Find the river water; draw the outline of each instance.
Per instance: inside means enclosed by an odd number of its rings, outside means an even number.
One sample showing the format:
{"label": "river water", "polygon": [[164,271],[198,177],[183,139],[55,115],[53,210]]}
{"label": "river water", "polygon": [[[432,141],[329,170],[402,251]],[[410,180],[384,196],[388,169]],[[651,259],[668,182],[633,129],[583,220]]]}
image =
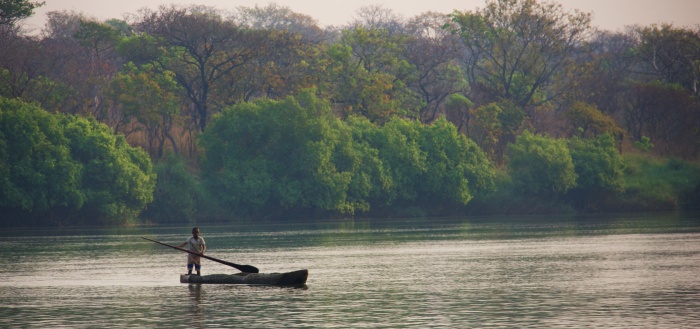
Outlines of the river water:
{"label": "river water", "polygon": [[[200,225],[208,246],[208,255],[237,263],[254,265],[264,273],[310,269],[306,288],[180,284],[178,275],[185,272],[185,254],[139,238],[143,236],[178,245],[189,236],[190,227],[138,227],[102,229],[6,230],[0,234],[0,328],[455,328],[700,328],[700,214],[671,214],[665,213],[587,217],[549,216],[537,217],[365,220],[275,224]],[[237,272],[232,268],[204,259],[203,274]]]}

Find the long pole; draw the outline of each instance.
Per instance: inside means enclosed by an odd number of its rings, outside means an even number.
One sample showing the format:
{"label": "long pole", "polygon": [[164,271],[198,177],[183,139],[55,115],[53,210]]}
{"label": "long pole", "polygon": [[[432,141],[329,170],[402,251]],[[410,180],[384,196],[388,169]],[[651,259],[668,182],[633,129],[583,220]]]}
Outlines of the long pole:
{"label": "long pole", "polygon": [[250,265],[242,265],[229,262],[225,261],[188,250],[161,242],[147,238],[141,237],[143,239],[165,246],[188,253],[207,259],[226,265],[236,268],[242,272],[251,273],[259,273],[258,268]]}

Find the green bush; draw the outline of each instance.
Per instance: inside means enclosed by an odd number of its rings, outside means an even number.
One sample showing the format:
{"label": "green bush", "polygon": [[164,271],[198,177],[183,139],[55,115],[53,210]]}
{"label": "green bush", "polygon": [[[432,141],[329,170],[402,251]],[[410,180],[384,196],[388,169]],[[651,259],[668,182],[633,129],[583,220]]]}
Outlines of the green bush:
{"label": "green bush", "polygon": [[[459,134],[454,126],[443,118],[436,120],[432,125],[424,125],[417,121],[395,117],[385,125],[374,127],[374,133],[354,134],[356,144],[366,145],[375,150],[382,169],[378,171],[389,176],[380,176],[376,181],[387,184],[375,185],[377,192],[371,202],[378,206],[392,205],[396,208],[403,208],[408,205],[426,208],[425,213],[440,213],[442,207],[461,206],[466,205],[475,195],[493,190],[494,169],[481,149],[472,141]],[[351,122],[354,127],[359,119]]]}
{"label": "green bush", "polygon": [[86,195],[80,188],[82,179],[83,165],[71,157],[70,142],[63,133],[59,117],[50,114],[35,105],[27,104],[20,101],[0,98],[0,207],[7,216],[3,216],[5,220],[21,222],[24,216],[36,221],[40,216],[50,214],[60,209],[80,209],[86,201]]}
{"label": "green bush", "polygon": [[577,176],[577,186],[569,192],[570,200],[579,208],[593,208],[606,199],[613,193],[621,193],[624,189],[623,171],[624,167],[622,158],[611,135],[606,133],[595,138],[583,138],[575,137],[569,140],[568,145]]}
{"label": "green bush", "polygon": [[152,200],[155,177],[149,157],[143,150],[131,147],[122,136],[114,136],[108,127],[94,120],[74,116],[52,115],[36,106],[19,101],[0,98],[0,208],[8,215],[3,217],[10,223],[32,225],[122,224],[132,219]]}
{"label": "green bush", "polygon": [[564,140],[535,135],[526,131],[517,138],[515,143],[510,145],[508,157],[508,168],[514,183],[522,193],[537,195],[544,197],[559,197],[575,186],[577,177],[571,155]]}
{"label": "green bush", "polygon": [[456,127],[443,118],[440,118],[430,125],[420,125],[421,131],[419,143],[421,150],[426,153],[426,170],[423,176],[418,179],[418,190],[423,199],[430,204],[438,204],[442,202],[465,205],[476,195],[492,191],[494,187],[494,169],[484,153],[475,143],[457,132]]}
{"label": "green bush", "polygon": [[414,120],[394,118],[382,126],[361,117],[352,117],[344,122],[335,117],[326,102],[315,98],[312,89],[295,98],[291,97],[281,101],[259,100],[230,107],[212,120],[201,140],[207,154],[202,163],[202,177],[206,187],[227,210],[250,215],[276,217],[297,215],[351,215],[370,212],[383,208],[400,209],[409,205],[430,209],[414,213],[427,213],[443,207],[462,206],[467,203],[477,194],[493,188],[493,169],[484,154],[475,144],[459,134],[454,126],[442,118],[431,125],[424,125]]}
{"label": "green bush", "polygon": [[611,201],[611,208],[622,210],[668,210],[690,208],[697,208],[700,199],[698,199],[700,188],[700,166],[684,160],[656,158],[638,154],[628,154],[623,157],[625,165],[624,178],[626,191]]}
{"label": "green bush", "polygon": [[351,140],[350,131],[333,115],[327,102],[316,99],[312,91],[306,91],[297,98],[291,97],[278,101],[263,99],[230,107],[213,119],[201,139],[207,155],[202,162],[202,176],[208,189],[215,192],[222,205],[232,210],[273,216],[313,210],[347,212],[352,212],[356,205],[346,200],[346,194],[356,162],[352,153],[335,154],[349,149]]}
{"label": "green bush", "polygon": [[206,201],[202,194],[202,188],[198,181],[195,173],[190,170],[183,158],[177,156],[171,153],[167,153],[153,168],[157,175],[157,182],[155,188],[153,201],[141,215],[144,220],[160,223],[196,223],[199,216],[202,216],[206,209],[212,208],[201,207]]}

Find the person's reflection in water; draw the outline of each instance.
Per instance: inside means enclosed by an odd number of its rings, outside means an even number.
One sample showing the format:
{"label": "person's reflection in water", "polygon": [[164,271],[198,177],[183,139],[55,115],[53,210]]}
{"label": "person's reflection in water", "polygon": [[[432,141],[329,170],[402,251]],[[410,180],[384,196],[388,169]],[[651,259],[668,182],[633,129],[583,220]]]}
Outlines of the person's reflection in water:
{"label": "person's reflection in water", "polygon": [[188,287],[189,290],[190,308],[191,317],[192,321],[190,327],[197,328],[205,328],[204,321],[205,318],[204,313],[204,293],[201,284],[189,284]]}

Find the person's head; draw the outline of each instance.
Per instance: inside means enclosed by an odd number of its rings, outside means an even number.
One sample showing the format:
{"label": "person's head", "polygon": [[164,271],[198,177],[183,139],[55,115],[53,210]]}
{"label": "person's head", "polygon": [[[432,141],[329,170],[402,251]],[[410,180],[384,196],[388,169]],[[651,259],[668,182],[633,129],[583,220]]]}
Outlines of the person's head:
{"label": "person's head", "polygon": [[200,231],[198,227],[194,227],[193,229],[192,227],[192,233],[193,237],[198,238],[198,237],[200,233]]}

